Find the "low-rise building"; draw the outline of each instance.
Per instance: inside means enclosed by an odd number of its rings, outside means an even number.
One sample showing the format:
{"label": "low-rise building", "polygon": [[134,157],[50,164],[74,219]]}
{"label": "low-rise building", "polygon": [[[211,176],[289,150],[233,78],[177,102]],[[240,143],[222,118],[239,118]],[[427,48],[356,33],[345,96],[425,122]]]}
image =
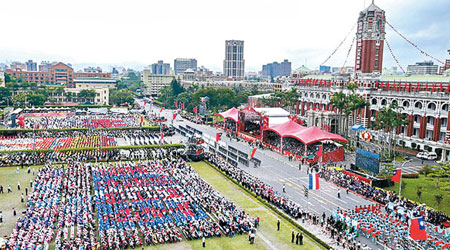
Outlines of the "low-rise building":
{"label": "low-rise building", "polygon": [[170,85],[170,84],[174,79],[181,80],[181,77],[176,78],[176,76],[174,75],[170,75],[152,74],[152,70],[147,69],[143,71],[143,73],[142,77],[144,88],[144,94],[146,95],[157,96],[163,88]]}
{"label": "low-rise building", "polygon": [[109,78],[75,78],[74,81],[75,88],[84,88],[88,89],[93,88],[103,88],[101,87],[108,88],[115,88],[116,86],[117,80],[115,79]]}
{"label": "low-rise building", "polygon": [[[100,87],[92,86],[94,87],[86,88],[65,88],[66,95],[65,96],[65,101],[75,101],[80,103],[84,103],[90,100],[89,99],[89,98],[80,97],[79,95],[81,91],[86,90],[94,90],[96,94],[94,98],[93,99],[94,103],[92,104],[101,105],[109,105],[109,88],[105,87]],[[72,93],[73,98],[71,100],[67,100],[67,93]]]}
{"label": "low-rise building", "polygon": [[1,72],[0,70],[0,87],[5,87],[5,79],[4,72]]}
{"label": "low-rise building", "polygon": [[438,65],[434,65],[433,61],[426,61],[422,62],[417,62],[416,64],[412,65],[408,65],[407,70],[407,74],[410,75],[437,75],[439,71],[439,67]]}

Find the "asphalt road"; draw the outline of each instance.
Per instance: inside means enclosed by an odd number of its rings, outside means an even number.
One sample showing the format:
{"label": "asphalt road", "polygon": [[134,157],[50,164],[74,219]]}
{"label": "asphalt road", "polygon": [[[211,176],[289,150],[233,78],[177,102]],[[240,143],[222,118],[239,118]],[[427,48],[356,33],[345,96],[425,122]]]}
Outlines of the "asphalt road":
{"label": "asphalt road", "polygon": [[[273,187],[275,191],[288,197],[294,201],[319,215],[324,213],[328,216],[332,215],[333,210],[338,208],[345,209],[354,209],[356,206],[374,204],[374,203],[358,195],[351,192],[347,195],[345,190],[338,187],[331,183],[320,180],[320,190],[309,190],[308,198],[304,196],[304,186],[308,187],[308,176],[306,172],[306,167],[301,170],[299,170],[297,161],[289,161],[287,157],[271,151],[258,149],[254,157],[261,160],[262,164],[256,168],[250,163],[250,168],[239,163],[238,167],[253,175]],[[184,126],[189,125],[207,134],[212,138],[215,138],[217,132],[223,132],[212,127],[196,124],[186,120],[178,118],[177,120],[173,121],[173,125],[177,127],[180,125]],[[243,141],[238,142],[223,135],[221,140],[227,144],[244,152],[249,152],[250,148],[249,144]],[[380,248],[372,242],[360,236],[361,242],[374,249]],[[168,123],[172,123],[172,115],[173,111],[169,110],[164,110],[161,115],[168,118]],[[339,189],[341,189],[341,197],[340,200],[337,195]],[[286,193],[282,193],[283,183],[286,188]],[[153,112],[159,112],[159,110],[154,109]]]}

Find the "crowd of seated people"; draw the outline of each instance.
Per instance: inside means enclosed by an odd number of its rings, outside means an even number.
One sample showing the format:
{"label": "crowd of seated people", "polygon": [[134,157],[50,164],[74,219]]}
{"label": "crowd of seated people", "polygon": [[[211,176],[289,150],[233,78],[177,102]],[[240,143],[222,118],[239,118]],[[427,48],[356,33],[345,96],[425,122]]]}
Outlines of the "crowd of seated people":
{"label": "crowd of seated people", "polygon": [[32,118],[25,118],[25,128],[30,129],[51,129],[74,128],[100,128],[123,127],[135,127],[140,126],[140,120],[133,115],[123,114],[110,114],[106,115],[74,115],[63,117],[46,117],[38,119]]}
{"label": "crowd of seated people", "polygon": [[[114,163],[107,164],[101,163],[93,166],[93,178],[101,244],[103,249],[123,248],[180,241],[183,237],[187,239],[195,239],[220,236],[225,232],[233,231],[237,233],[247,232],[252,228],[253,220],[243,211],[239,209],[231,202],[225,199],[205,182],[182,160],[176,157],[169,157],[158,160],[136,163],[132,162]],[[205,210],[215,216],[211,218],[205,211]]]}
{"label": "crowd of seated people", "polygon": [[36,178],[32,184],[32,188],[27,198],[27,208],[23,215],[17,219],[17,223],[7,243],[8,249],[49,249],[50,242],[55,239],[55,249],[92,249],[97,246],[95,221],[93,211],[93,206],[91,200],[90,169],[83,164],[69,163],[66,167],[62,166],[57,166],[48,164],[38,170]]}
{"label": "crowd of seated people", "polygon": [[133,149],[126,149],[118,150],[120,149],[106,150],[90,150],[68,151],[60,151],[34,152],[30,151],[22,152],[16,152],[0,153],[0,166],[24,166],[49,163],[63,163],[69,160],[78,161],[111,161],[128,160],[126,159],[134,160],[155,159],[160,159],[165,152],[168,151],[173,152],[168,149],[160,148],[159,149],[153,148],[137,148]]}
{"label": "crowd of seated people", "polygon": [[416,249],[420,247],[423,249],[448,249],[450,245],[450,236],[442,230],[439,232],[435,231],[433,226],[426,224],[427,240],[414,241],[410,239],[409,222],[411,218],[409,216],[417,217],[419,215],[407,214],[406,210],[386,207],[383,212],[381,205],[373,205],[371,206],[357,207],[353,210],[337,210],[335,217],[335,221],[342,224],[342,228],[346,229],[346,234],[352,236],[358,233],[374,241],[376,241],[392,249]]}
{"label": "crowd of seated people", "polygon": [[244,132],[249,133],[254,135],[258,135],[260,134],[261,124],[257,121],[250,120],[246,120],[244,123],[245,128],[244,131]]}
{"label": "crowd of seated people", "polygon": [[386,205],[391,202],[397,206],[401,206],[417,215],[423,216],[424,220],[434,225],[438,225],[449,220],[449,217],[443,213],[427,207],[419,205],[403,197],[400,197],[396,194],[392,192],[373,187],[363,182],[358,181],[357,179],[334,169],[329,169],[321,168],[319,172],[320,177],[339,186],[353,191],[365,197],[373,200],[379,203]]}
{"label": "crowd of seated people", "polygon": [[116,146],[117,144],[115,138],[107,136],[93,136],[91,135],[87,136],[83,136],[69,137],[43,137],[15,138],[0,138],[0,150],[11,150],[34,149],[52,149],[56,150],[70,148],[100,147]]}

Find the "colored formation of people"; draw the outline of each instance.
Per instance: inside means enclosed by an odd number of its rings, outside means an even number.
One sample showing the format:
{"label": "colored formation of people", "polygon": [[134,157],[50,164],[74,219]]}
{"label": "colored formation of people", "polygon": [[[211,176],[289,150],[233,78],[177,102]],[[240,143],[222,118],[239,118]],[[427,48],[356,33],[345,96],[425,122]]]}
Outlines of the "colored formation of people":
{"label": "colored formation of people", "polygon": [[44,117],[39,119],[31,118],[25,118],[24,122],[25,124],[24,128],[31,129],[51,129],[74,128],[101,128],[124,127],[136,127],[140,126],[140,120],[133,115],[123,114],[108,114],[104,115],[73,115],[62,117],[58,116],[48,117]]}
{"label": "colored formation of people", "polygon": [[[125,248],[169,242],[177,242],[184,238],[189,240],[220,236],[225,233],[230,234],[248,232],[253,226],[253,220],[246,213],[224,198],[199,177],[183,160],[174,157],[138,163],[130,162],[105,164],[101,163],[93,166],[93,178],[101,247],[105,249]],[[205,211],[211,214],[210,217]]]}
{"label": "colored formation of people", "polygon": [[71,164],[65,166],[57,166],[48,164],[38,170],[36,179],[32,184],[32,188],[27,199],[27,208],[23,216],[19,218],[15,227],[7,243],[9,249],[49,249],[50,242],[55,238],[55,249],[69,249],[74,247],[78,249],[93,249],[97,244],[95,236],[96,231],[90,192],[90,171],[88,167],[81,164]]}
{"label": "colored formation of people", "polygon": [[388,205],[391,201],[396,206],[400,206],[414,213],[423,217],[425,221],[437,226],[442,223],[450,220],[448,216],[443,213],[427,207],[419,205],[403,197],[399,197],[397,194],[373,187],[352,177],[334,169],[321,168],[319,172],[320,177],[339,186],[353,191],[367,198],[375,201],[384,205]]}

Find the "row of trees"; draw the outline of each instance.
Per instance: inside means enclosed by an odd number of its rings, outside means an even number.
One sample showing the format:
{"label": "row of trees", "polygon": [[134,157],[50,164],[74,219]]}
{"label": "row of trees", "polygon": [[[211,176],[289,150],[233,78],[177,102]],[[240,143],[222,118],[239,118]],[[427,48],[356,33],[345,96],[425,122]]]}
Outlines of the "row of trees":
{"label": "row of trees", "polygon": [[207,96],[209,99],[208,107],[215,113],[220,110],[224,110],[233,107],[237,107],[241,105],[241,103],[246,103],[248,99],[248,96],[262,93],[254,89],[248,91],[239,85],[233,88],[221,88],[201,87],[195,84],[186,89],[182,87],[178,81],[174,79],[169,86],[162,89],[158,97],[158,101],[162,102],[164,106],[173,108],[176,101],[180,105],[184,102],[186,110],[191,110],[200,104],[200,99]]}
{"label": "row of trees", "polygon": [[297,105],[302,95],[300,92],[298,92],[296,88],[293,88],[289,90],[284,92],[276,92],[272,94],[267,98],[263,98],[263,104],[266,106],[276,106],[285,108],[289,110],[289,112],[293,113],[297,113]]}

